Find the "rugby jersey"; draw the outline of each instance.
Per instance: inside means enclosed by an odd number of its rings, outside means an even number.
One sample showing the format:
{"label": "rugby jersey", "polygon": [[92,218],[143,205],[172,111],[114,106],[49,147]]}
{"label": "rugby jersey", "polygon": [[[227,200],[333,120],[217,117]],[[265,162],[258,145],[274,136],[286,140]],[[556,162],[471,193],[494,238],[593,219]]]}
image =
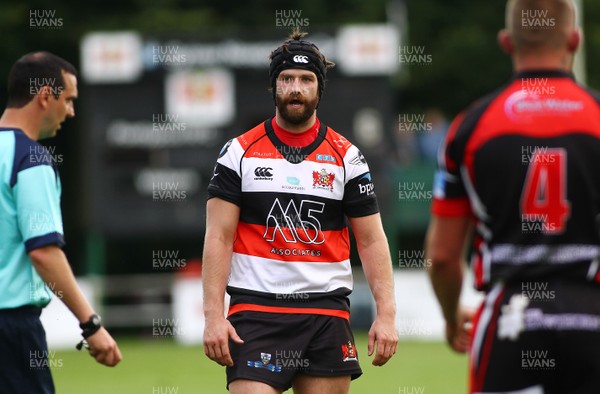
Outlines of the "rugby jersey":
{"label": "rugby jersey", "polygon": [[273,129],[270,118],[244,134],[229,141],[220,152],[208,190],[208,199],[216,197],[240,206],[240,216],[235,238],[227,291],[231,296],[229,314],[245,311],[320,314],[349,318],[349,304],[347,296],[351,293],[353,285],[350,257],[350,242],[346,217],[360,217],[374,214],[379,211],[368,165],[362,153],[344,137],[321,122],[316,140],[304,148],[292,147],[280,142]]}
{"label": "rugby jersey", "polygon": [[0,128],[0,309],[20,307],[26,305],[46,306],[51,300],[52,292],[45,284],[34,268],[27,253],[37,248],[49,245],[64,246],[63,228],[60,204],[61,185],[52,157],[44,146],[32,140],[19,129]]}
{"label": "rugby jersey", "polygon": [[572,276],[581,280],[600,281],[599,263],[600,259],[600,100],[597,94],[578,85],[570,74],[556,70],[520,72],[504,87],[475,103],[454,120],[439,153],[439,166],[434,183],[433,213],[440,216],[474,215],[476,234],[471,264],[477,289],[489,289],[491,283],[498,281],[514,281],[546,275]]}

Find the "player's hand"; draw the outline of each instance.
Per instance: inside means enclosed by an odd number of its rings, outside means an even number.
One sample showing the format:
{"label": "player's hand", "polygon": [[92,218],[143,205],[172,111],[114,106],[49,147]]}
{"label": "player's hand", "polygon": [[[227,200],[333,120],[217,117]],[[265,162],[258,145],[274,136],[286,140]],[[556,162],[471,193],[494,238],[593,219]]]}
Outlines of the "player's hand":
{"label": "player's hand", "polygon": [[471,309],[462,307],[459,311],[455,322],[451,323],[447,322],[446,327],[446,338],[449,345],[453,350],[460,353],[464,353],[468,352],[471,346],[472,338],[472,321],[475,311]]}
{"label": "player's hand", "polygon": [[96,361],[107,366],[112,367],[118,364],[122,358],[120,351],[117,344],[110,334],[106,331],[104,327],[101,327],[98,331],[86,339],[89,346],[89,354],[96,359]]}
{"label": "player's hand", "polygon": [[398,331],[397,331],[394,318],[388,318],[376,317],[376,318],[369,331],[368,338],[368,355],[371,356],[375,351],[375,356],[373,359],[372,364],[376,366],[382,366],[396,353],[398,341]]}
{"label": "player's hand", "polygon": [[223,366],[233,366],[234,364],[229,351],[229,338],[239,344],[243,344],[244,342],[238,335],[235,329],[227,319],[223,317],[212,319],[206,321],[204,333],[204,353],[212,360]]}

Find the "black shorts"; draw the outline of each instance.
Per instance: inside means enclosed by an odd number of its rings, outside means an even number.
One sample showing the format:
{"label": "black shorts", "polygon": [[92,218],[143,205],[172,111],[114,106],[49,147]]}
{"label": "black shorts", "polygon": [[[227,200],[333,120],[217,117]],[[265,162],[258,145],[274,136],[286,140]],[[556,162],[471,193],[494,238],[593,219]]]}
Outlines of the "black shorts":
{"label": "black shorts", "polygon": [[363,374],[358,361],[358,356],[349,322],[345,319],[337,317],[318,315],[288,314],[253,312],[246,311],[233,314],[228,318],[245,344],[240,345],[230,341],[229,345],[234,365],[226,368],[227,378],[227,386],[236,379],[245,379],[262,382],[279,389],[286,390],[290,388],[296,373],[317,376],[351,376],[352,380]]}
{"label": "black shorts", "polygon": [[472,393],[514,393],[533,394],[600,393],[600,285],[592,283],[540,279],[536,281],[527,281],[506,285],[498,285],[489,293],[476,318],[470,362]]}
{"label": "black shorts", "polygon": [[0,309],[0,394],[53,394],[55,391],[50,369],[50,363],[57,360],[48,360],[48,351],[44,329],[39,318],[41,313],[41,308],[30,306],[25,306],[20,308],[10,309]]}

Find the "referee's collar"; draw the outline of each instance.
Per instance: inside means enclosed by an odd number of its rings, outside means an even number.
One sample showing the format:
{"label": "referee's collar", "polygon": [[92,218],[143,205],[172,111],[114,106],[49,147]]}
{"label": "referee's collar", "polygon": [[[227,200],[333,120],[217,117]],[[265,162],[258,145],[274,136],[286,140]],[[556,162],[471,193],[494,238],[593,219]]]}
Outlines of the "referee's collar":
{"label": "referee's collar", "polygon": [[528,69],[515,73],[514,79],[529,78],[539,77],[554,78],[569,78],[575,80],[574,75],[570,72],[564,70],[558,69]]}

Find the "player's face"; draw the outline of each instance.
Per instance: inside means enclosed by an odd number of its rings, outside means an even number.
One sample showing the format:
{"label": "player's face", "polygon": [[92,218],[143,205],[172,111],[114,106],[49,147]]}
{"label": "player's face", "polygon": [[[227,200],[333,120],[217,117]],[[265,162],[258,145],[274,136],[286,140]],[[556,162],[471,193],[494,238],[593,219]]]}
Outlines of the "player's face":
{"label": "player's face", "polygon": [[294,124],[300,124],[304,123],[310,119],[316,109],[318,102],[318,81],[315,73],[307,70],[297,69],[289,69],[281,72],[278,76],[276,83],[276,106],[280,114],[287,123]]}
{"label": "player's face", "polygon": [[40,139],[53,137],[61,127],[62,123],[68,118],[75,116],[74,106],[74,102],[78,94],[76,77],[72,74],[63,72],[64,85],[57,100],[53,95],[49,101],[48,111],[44,123],[43,128],[40,134]]}

